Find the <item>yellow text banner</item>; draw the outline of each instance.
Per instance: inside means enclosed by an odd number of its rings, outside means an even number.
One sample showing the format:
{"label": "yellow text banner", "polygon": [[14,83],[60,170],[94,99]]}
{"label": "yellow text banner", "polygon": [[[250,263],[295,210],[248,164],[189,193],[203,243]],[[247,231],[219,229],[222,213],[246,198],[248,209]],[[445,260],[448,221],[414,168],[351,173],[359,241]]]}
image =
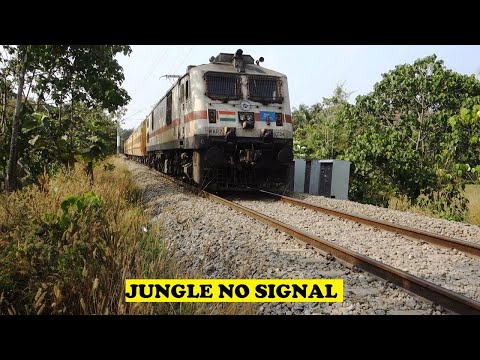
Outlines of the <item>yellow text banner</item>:
{"label": "yellow text banner", "polygon": [[126,279],[125,302],[343,302],[343,279]]}

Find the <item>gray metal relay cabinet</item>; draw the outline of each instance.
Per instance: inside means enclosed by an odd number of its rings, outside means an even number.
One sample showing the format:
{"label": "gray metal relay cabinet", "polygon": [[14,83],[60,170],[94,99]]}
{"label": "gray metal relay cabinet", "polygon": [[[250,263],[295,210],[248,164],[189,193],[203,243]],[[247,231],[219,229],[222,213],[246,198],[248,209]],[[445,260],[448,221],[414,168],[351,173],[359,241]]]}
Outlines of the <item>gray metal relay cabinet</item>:
{"label": "gray metal relay cabinet", "polygon": [[294,159],[294,191],[301,193],[309,193],[310,179],[310,174],[311,160],[299,159]]}
{"label": "gray metal relay cabinet", "polygon": [[295,159],[295,168],[294,191],[306,193],[339,199],[348,199],[349,174],[350,170],[350,162],[342,160],[313,160]]}

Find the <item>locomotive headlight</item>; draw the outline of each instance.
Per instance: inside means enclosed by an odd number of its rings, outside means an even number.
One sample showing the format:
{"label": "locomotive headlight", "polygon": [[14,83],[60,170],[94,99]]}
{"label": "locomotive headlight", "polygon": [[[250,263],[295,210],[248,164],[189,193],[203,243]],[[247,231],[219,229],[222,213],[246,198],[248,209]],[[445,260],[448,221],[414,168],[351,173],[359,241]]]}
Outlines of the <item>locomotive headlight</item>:
{"label": "locomotive headlight", "polygon": [[216,123],[216,110],[214,109],[209,109],[208,111],[208,115],[209,123]]}
{"label": "locomotive headlight", "polygon": [[275,118],[277,127],[278,126],[282,126],[283,124],[283,114],[281,113],[275,113]]}
{"label": "locomotive headlight", "polygon": [[242,125],[242,128],[246,129],[250,129],[254,127],[254,113],[252,112],[238,112],[238,116],[239,120]]}

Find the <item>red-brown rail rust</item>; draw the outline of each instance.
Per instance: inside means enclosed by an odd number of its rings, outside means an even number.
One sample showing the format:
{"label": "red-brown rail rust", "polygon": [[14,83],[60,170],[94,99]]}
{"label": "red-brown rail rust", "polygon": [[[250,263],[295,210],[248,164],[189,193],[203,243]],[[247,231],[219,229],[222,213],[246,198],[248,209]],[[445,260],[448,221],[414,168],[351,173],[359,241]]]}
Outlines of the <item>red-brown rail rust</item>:
{"label": "red-brown rail rust", "polygon": [[453,248],[466,253],[478,256],[480,256],[480,245],[473,243],[425,231],[370,218],[324,207],[308,203],[300,200],[266,191],[261,191],[261,192],[275,197],[284,202],[289,203],[316,211],[322,212],[331,215],[360,223],[382,229],[390,232],[394,232],[402,235],[421,240],[437,245],[449,248]]}
{"label": "red-brown rail rust", "polygon": [[393,283],[416,294],[459,314],[473,314],[480,315],[480,303],[474,300],[453,292],[437,285],[372,259],[313,235],[243,206],[212,194],[203,192],[203,195],[215,201],[226,205],[235,210],[243,213],[251,217],[286,233],[336,257],[359,268]]}

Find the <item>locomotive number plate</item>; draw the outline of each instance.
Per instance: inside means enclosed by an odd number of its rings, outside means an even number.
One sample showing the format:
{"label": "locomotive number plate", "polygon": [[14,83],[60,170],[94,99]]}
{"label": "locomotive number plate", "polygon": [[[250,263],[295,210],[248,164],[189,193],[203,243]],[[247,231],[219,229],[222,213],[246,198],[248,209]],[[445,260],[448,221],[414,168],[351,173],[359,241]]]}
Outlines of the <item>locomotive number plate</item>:
{"label": "locomotive number plate", "polygon": [[274,138],[285,138],[285,132],[283,131],[275,131],[274,129],[273,134]]}
{"label": "locomotive number plate", "polygon": [[214,136],[223,136],[224,130],[223,128],[209,128],[208,130],[208,134]]}

